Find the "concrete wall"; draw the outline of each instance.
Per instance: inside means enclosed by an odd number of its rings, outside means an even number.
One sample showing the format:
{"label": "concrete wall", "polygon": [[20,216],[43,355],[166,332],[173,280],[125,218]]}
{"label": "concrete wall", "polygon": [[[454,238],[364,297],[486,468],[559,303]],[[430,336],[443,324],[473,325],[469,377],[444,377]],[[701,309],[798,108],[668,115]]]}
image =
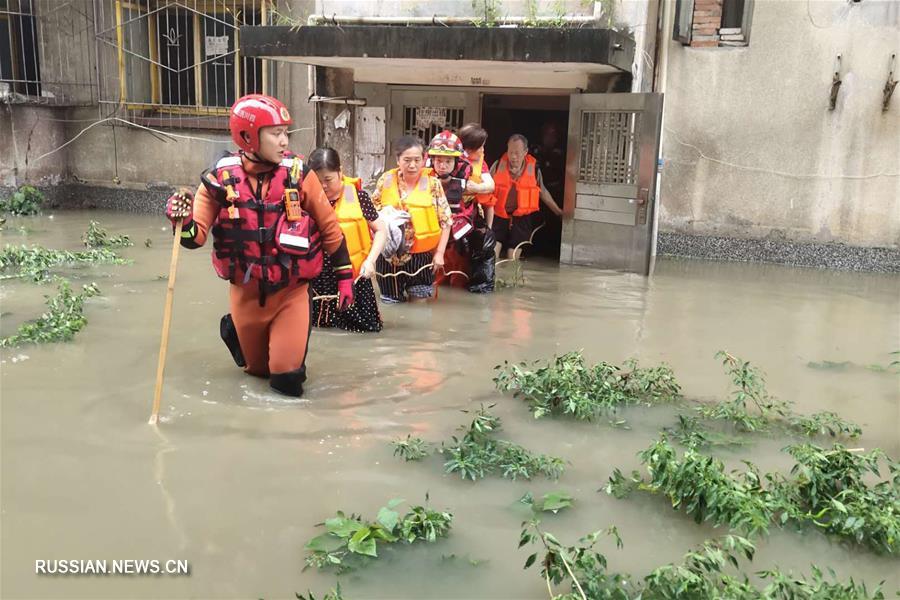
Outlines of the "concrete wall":
{"label": "concrete wall", "polygon": [[0,145],[0,187],[14,187],[26,183],[38,185],[53,185],[65,179],[67,170],[68,149],[65,148],[41,160],[36,159],[60,146],[66,141],[64,123],[61,119],[66,115],[64,109],[35,106],[1,104],[0,109],[0,138],[5,141]]}
{"label": "concrete wall", "polygon": [[[667,40],[666,90],[660,231],[727,237],[785,239],[796,241],[839,242],[861,246],[899,247],[900,243],[900,93],[894,97],[887,113],[880,110],[890,54],[900,52],[900,3],[871,0],[855,3],[844,0],[800,2],[756,0],[747,48],[690,48]],[[841,85],[835,111],[827,109],[833,71],[837,54],[842,54]],[[667,20],[666,37],[671,39],[672,21]]]}
{"label": "concrete wall", "polygon": [[[533,16],[551,18],[556,17],[561,12],[571,15],[593,15],[595,2],[578,0],[382,0],[316,0],[315,14],[331,16],[333,14],[353,16],[417,16],[430,17],[435,15],[442,16],[484,18],[486,9],[495,13],[497,17],[516,16]],[[595,4],[610,4],[598,2]]]}

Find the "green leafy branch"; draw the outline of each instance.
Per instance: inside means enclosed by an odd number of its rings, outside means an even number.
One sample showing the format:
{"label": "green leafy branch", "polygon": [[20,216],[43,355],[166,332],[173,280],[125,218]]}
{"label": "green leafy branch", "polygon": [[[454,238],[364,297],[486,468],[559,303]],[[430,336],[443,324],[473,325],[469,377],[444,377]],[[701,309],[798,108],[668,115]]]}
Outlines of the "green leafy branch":
{"label": "green leafy branch", "polygon": [[581,352],[570,352],[556,357],[544,364],[542,362],[513,364],[507,362],[494,368],[498,371],[494,379],[497,390],[504,392],[513,391],[513,397],[523,398],[536,418],[554,415],[568,415],[580,420],[590,420],[613,413],[622,406],[644,402],[651,403],[671,402],[679,398],[681,389],[669,367],[665,365],[641,369],[634,360],[627,361],[620,367],[603,361],[588,367]]}
{"label": "green leafy branch", "polygon": [[[558,479],[565,470],[565,462],[559,457],[533,453],[521,445],[494,437],[501,427],[501,419],[489,412],[484,406],[474,413],[473,419],[469,425],[459,427],[464,433],[461,437],[453,436],[450,441],[441,444],[437,452],[445,456],[445,472],[459,474],[462,479],[478,480],[494,473],[508,479],[531,479],[539,474],[551,479]],[[394,454],[408,461],[422,459],[431,452],[431,446],[420,438],[409,436],[393,442]]]}
{"label": "green leafy branch", "polygon": [[51,249],[40,246],[14,246],[6,245],[0,253],[0,279],[22,278],[35,283],[45,282],[51,278],[51,271],[56,268],[62,266],[97,264],[128,264],[127,260],[121,258],[108,248],[104,247],[75,252]]}
{"label": "green leafy branch", "polygon": [[305,546],[311,552],[306,561],[306,568],[313,567],[321,568],[336,567],[340,573],[355,566],[354,559],[377,558],[379,546],[401,543],[410,544],[420,541],[432,543],[448,535],[453,519],[452,513],[432,510],[426,506],[414,506],[403,516],[395,509],[405,501],[401,499],[393,499],[380,509],[374,522],[355,514],[347,515],[342,511],[338,511],[335,516],[321,524],[327,531],[311,540]]}
{"label": "green leafy branch", "polygon": [[46,296],[47,309],[39,318],[20,325],[16,333],[8,337],[0,339],[0,347],[13,347],[31,343],[32,344],[69,341],[88,323],[84,313],[84,303],[87,298],[99,295],[100,291],[94,283],[82,286],[82,291],[78,293],[73,292],[70,285],[67,281],[60,279],[58,283],[58,293],[54,296]]}

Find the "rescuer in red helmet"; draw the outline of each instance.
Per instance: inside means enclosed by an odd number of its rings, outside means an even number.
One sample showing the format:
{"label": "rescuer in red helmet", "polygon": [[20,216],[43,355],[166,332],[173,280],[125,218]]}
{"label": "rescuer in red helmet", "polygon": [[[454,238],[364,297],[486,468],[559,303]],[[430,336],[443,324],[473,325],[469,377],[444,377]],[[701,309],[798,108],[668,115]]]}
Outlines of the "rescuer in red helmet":
{"label": "rescuer in red helmet", "polygon": [[338,283],[338,307],[344,310],[353,303],[352,265],[338,220],[314,172],[308,172],[301,158],[288,151],[288,128],[293,122],[285,105],[275,98],[257,94],[240,97],[231,108],[229,125],[232,138],[240,151],[227,153],[201,175],[201,184],[194,195],[185,189],[169,197],[165,212],[170,221],[183,220],[181,246],[192,249],[201,247],[212,232],[213,242],[212,262],[218,276],[230,282],[230,313],[221,318],[220,332],[236,363],[249,374],[269,378],[272,389],[289,396],[301,396],[306,375],[305,361],[311,324],[309,281],[321,273],[323,249],[329,253]]}

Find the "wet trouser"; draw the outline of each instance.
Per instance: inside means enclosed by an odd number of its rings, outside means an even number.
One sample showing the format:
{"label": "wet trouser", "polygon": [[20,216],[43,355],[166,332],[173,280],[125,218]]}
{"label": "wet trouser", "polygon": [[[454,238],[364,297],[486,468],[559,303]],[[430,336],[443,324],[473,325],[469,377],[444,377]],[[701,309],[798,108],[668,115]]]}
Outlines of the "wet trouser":
{"label": "wet trouser", "polygon": [[464,271],[465,276],[454,274],[449,276],[441,274],[436,275],[436,284],[439,285],[448,279],[452,287],[464,287],[471,293],[491,293],[494,289],[495,255],[494,251],[495,239],[492,231],[484,226],[471,230],[466,236],[448,245],[445,255],[445,271]]}
{"label": "wet trouser", "polygon": [[[270,385],[276,390],[287,395],[300,396],[303,391],[302,385],[306,378],[305,362],[311,328],[311,300],[309,286],[305,282],[266,296],[264,305],[260,307],[258,285],[254,280],[245,285],[231,285],[230,296],[230,310],[236,336],[239,341],[239,349],[245,363],[244,369],[248,374],[270,378]],[[226,328],[223,318],[223,339]],[[229,347],[236,359],[234,348]]]}

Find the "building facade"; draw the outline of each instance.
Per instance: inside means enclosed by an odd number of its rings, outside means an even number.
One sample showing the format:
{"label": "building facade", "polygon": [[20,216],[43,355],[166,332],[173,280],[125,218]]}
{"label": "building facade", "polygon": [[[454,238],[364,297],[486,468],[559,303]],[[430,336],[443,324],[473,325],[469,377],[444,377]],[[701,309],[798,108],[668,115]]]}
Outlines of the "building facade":
{"label": "building facade", "polygon": [[[883,0],[605,0],[596,2],[516,0],[307,0],[10,0],[0,11],[0,127],[12,142],[0,151],[0,186],[33,183],[53,188],[62,202],[140,209],[158,208],[161,189],[190,183],[230,144],[226,130],[228,106],[242,93],[267,92],[285,99],[297,123],[291,145],[304,154],[320,143],[339,149],[349,172],[371,179],[391,165],[390,140],[405,132],[428,137],[438,129],[480,120],[489,131],[488,157],[497,159],[510,132],[524,133],[536,144],[547,127],[560,129],[565,178],[555,196],[567,212],[555,251],[564,262],[596,263],[599,255],[625,254],[606,266],[642,271],[629,261],[640,253],[677,252],[693,239],[739,240],[884,248],[894,261],[900,248],[900,101],[892,97],[900,39],[900,3]],[[656,140],[643,139],[637,130],[657,118],[643,98],[664,95]]]}

